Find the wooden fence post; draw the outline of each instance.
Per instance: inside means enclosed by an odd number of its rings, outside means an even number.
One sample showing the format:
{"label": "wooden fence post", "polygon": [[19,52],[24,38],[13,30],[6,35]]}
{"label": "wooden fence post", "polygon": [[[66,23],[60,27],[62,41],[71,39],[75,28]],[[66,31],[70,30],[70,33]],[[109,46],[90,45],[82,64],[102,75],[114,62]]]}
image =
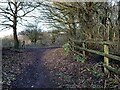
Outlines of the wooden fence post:
{"label": "wooden fence post", "polygon": [[[106,44],[104,44],[104,52],[105,54],[109,54],[109,46]],[[107,66],[109,66],[109,58],[105,57],[104,58],[104,64]],[[107,73],[108,73],[107,67],[106,69],[104,66],[104,72]]]}
{"label": "wooden fence post", "polygon": [[[85,43],[83,41],[82,46],[84,49],[85,47]],[[83,49],[83,55],[85,58],[85,51]]]}

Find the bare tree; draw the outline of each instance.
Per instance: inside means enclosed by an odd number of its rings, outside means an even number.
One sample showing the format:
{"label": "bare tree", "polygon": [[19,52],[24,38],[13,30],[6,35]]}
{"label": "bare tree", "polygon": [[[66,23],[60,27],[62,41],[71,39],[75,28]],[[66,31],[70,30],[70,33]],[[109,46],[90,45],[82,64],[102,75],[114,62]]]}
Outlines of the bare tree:
{"label": "bare tree", "polygon": [[6,2],[0,2],[1,6],[0,7],[0,16],[2,17],[1,19],[2,21],[0,25],[4,26],[6,28],[3,28],[3,30],[7,28],[12,28],[13,30],[14,44],[14,48],[18,49],[19,47],[19,41],[17,35],[17,26],[19,22],[20,24],[20,20],[24,20],[22,19],[27,16],[27,15],[33,11],[38,7],[40,6],[40,1],[39,3],[33,2],[20,2],[17,0],[17,1],[15,0],[11,1],[7,0]]}
{"label": "bare tree", "polygon": [[19,34],[21,35],[25,35],[26,36],[30,39],[31,43],[37,44],[36,43],[38,39],[39,41],[40,37],[41,35],[42,37],[41,29],[38,28],[38,23],[34,23],[36,24],[28,24],[25,29],[25,30],[20,32]]}

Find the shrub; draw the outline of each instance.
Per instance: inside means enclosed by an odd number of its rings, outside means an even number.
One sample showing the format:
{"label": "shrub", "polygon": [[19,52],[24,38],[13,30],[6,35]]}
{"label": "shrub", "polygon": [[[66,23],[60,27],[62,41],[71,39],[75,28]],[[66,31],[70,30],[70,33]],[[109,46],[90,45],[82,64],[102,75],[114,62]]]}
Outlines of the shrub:
{"label": "shrub", "polygon": [[63,45],[63,48],[67,56],[70,52],[70,45],[71,44],[67,43]]}
{"label": "shrub", "polygon": [[86,58],[84,56],[76,55],[73,57],[74,60],[79,61],[83,63],[85,62]]}
{"label": "shrub", "polygon": [[13,47],[14,45],[14,40],[9,38],[3,38],[2,41],[2,47]]}

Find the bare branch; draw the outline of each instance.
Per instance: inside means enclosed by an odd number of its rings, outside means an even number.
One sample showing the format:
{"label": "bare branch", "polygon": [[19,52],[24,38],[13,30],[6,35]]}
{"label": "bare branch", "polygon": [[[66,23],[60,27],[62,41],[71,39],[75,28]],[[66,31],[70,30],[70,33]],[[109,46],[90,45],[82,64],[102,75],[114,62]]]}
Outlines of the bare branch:
{"label": "bare branch", "polygon": [[13,14],[6,10],[0,7],[1,12],[0,13],[6,14],[10,14],[9,15],[13,16]]}
{"label": "bare branch", "polygon": [[8,20],[13,22],[13,21],[9,16],[2,14],[2,16],[3,16],[8,19]]}
{"label": "bare branch", "polygon": [[12,27],[14,26],[10,24],[0,24],[0,25]]}
{"label": "bare branch", "polygon": [[6,31],[7,28],[9,31],[10,27],[4,27],[6,28],[2,28],[0,31],[0,32],[5,31]]}
{"label": "bare branch", "polygon": [[8,4],[10,8],[10,9],[12,12],[13,13],[14,13],[13,8],[12,10],[11,4],[15,5],[14,4],[13,2],[8,2]]}

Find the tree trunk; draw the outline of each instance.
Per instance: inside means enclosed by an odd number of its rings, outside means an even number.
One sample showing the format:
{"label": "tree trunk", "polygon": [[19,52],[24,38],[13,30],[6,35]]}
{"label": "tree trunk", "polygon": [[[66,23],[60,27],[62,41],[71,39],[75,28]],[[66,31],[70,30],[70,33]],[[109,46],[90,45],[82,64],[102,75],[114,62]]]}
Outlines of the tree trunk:
{"label": "tree trunk", "polygon": [[17,30],[16,25],[14,28],[13,26],[13,30],[14,42],[14,47],[15,49],[19,49],[19,41],[17,35]]}
{"label": "tree trunk", "polygon": [[16,7],[17,3],[16,1],[15,3],[15,10],[13,18],[13,30],[14,42],[14,47],[15,49],[19,49],[19,41],[17,35],[17,5]]}
{"label": "tree trunk", "polygon": [[118,9],[119,7],[118,14],[118,19],[119,29],[118,27],[119,35],[119,40],[118,47],[119,51],[118,51],[120,54],[120,0],[118,3]]}

